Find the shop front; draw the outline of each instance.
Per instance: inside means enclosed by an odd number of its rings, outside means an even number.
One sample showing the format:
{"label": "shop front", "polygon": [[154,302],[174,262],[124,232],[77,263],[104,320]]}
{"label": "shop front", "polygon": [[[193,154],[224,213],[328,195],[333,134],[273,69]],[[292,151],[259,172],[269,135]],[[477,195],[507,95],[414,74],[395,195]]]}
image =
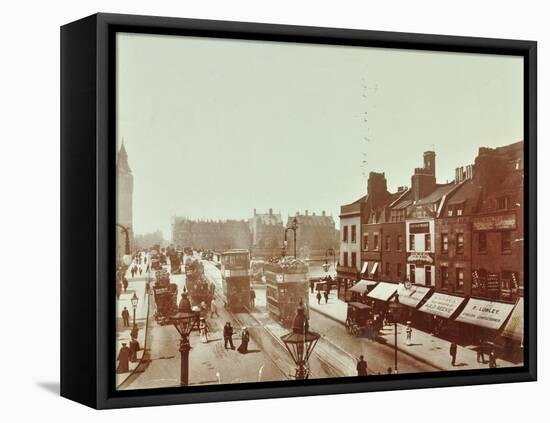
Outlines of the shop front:
{"label": "shop front", "polygon": [[488,341],[493,341],[511,314],[515,304],[474,298],[470,298],[464,308],[456,318],[456,322],[464,323],[468,325],[464,342],[479,344]]}
{"label": "shop front", "polygon": [[460,327],[450,319],[462,305],[465,301],[464,297],[435,292],[427,300],[424,304],[420,306],[419,311],[425,313],[422,323],[425,327],[429,328],[430,332],[436,336],[443,336],[451,338],[460,338]]}
{"label": "shop front", "polygon": [[524,360],[523,348],[524,334],[523,330],[524,326],[524,303],[523,298],[519,298],[509,318],[500,335],[499,343],[501,343],[506,351],[509,351],[511,356],[509,357],[510,361],[523,362]]}
{"label": "shop front", "polygon": [[387,314],[388,305],[388,301],[393,298],[396,293],[398,288],[398,284],[394,283],[380,281],[367,295],[367,297],[373,304],[374,312],[383,315]]}
{"label": "shop front", "polygon": [[420,304],[427,299],[432,290],[432,288],[419,285],[415,285],[408,283],[399,283],[397,291],[399,303],[407,306],[404,311],[404,320],[409,320],[413,322],[413,326],[422,329],[431,329],[426,323],[425,314],[418,311],[417,309]]}
{"label": "shop front", "polygon": [[367,294],[377,285],[377,282],[369,280],[362,279],[359,281],[348,290],[349,294],[349,302],[358,302],[366,304],[371,303],[368,300]]}

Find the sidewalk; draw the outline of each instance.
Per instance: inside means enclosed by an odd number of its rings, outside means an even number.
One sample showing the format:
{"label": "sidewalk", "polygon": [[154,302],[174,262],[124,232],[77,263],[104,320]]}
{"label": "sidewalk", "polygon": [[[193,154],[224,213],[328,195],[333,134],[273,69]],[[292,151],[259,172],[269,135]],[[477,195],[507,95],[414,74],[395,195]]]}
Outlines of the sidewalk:
{"label": "sidewalk", "polygon": [[[427,364],[442,370],[459,370],[488,368],[488,355],[485,356],[486,363],[478,363],[475,346],[458,346],[455,365],[451,365],[451,357],[449,353],[450,342],[417,329],[413,328],[411,345],[406,345],[405,325],[397,324],[397,346],[399,351]],[[310,309],[342,324],[346,323],[347,303],[338,299],[332,294],[327,305],[322,297],[321,304],[317,304],[316,291],[309,296]],[[389,345],[393,348],[395,339],[394,324],[383,327],[377,338],[377,342]],[[497,358],[497,367],[514,367],[520,365]]]}
{"label": "sidewalk", "polygon": [[[116,373],[116,387],[120,386],[134,372],[141,362],[145,351],[145,344],[149,304],[149,296],[146,292],[147,274],[144,273],[133,278],[130,276],[128,279],[128,287],[126,292],[122,292],[116,304],[116,350],[117,356],[123,342],[129,345],[131,339],[130,335],[133,324],[133,309],[131,299],[135,293],[138,298],[138,304],[136,309],[135,318],[136,325],[139,330],[137,339],[140,345],[140,349],[137,354],[138,361],[129,363],[129,372],[125,373]],[[123,320],[121,314],[124,307],[126,307],[130,314],[130,326],[126,328],[123,324]]]}

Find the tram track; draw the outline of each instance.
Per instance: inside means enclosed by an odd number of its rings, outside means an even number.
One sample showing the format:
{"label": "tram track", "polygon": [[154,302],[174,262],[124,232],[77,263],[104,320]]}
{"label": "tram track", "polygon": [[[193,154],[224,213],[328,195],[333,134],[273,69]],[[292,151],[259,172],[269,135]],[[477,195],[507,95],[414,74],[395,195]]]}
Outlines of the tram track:
{"label": "tram track", "polygon": [[[251,328],[256,328],[267,336],[271,340],[270,345],[271,349],[267,355],[273,363],[287,379],[291,379],[293,376],[283,369],[280,363],[285,362],[290,370],[296,365],[288,359],[288,352],[285,345],[278,335],[274,333],[259,319],[252,313],[250,309],[245,308],[246,312],[237,313],[227,309],[226,310],[235,321],[241,326],[245,326]],[[350,374],[337,367],[324,356],[318,352],[314,351],[309,361],[310,378],[333,378],[350,376]],[[323,335],[319,340],[320,345],[325,353],[330,353],[330,349],[346,356],[346,358],[354,359],[351,355],[325,337]],[[211,268],[205,273],[207,278],[217,286],[216,292],[213,296],[224,305],[225,298],[218,293],[221,287]],[[267,350],[265,341],[261,335],[257,334],[257,336],[252,339],[265,350]],[[270,318],[272,324],[277,324],[279,323]],[[276,354],[277,360],[272,356]]]}

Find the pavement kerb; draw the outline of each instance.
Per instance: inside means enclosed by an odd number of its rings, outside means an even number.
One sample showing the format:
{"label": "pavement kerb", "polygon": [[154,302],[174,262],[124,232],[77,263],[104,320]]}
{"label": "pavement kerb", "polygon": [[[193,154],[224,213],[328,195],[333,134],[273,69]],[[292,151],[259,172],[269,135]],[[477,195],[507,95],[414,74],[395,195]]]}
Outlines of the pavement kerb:
{"label": "pavement kerb", "polygon": [[[149,291],[146,296],[147,296],[147,310],[145,326],[145,332],[142,353],[137,364],[117,386],[117,389],[119,389],[126,383],[127,383],[130,378],[136,374],[144,362],[146,354],[147,348],[147,343],[149,327],[150,308],[151,304],[150,303],[151,291]],[[150,281],[151,279],[150,277],[146,280]]]}
{"label": "pavement kerb", "polygon": [[[413,358],[414,359],[441,371],[446,370],[446,369],[439,366],[419,355],[410,352],[405,349],[398,347],[398,351]],[[320,310],[316,308],[310,306],[310,309],[334,321],[343,325],[346,323],[326,312]],[[377,337],[376,342],[387,345],[392,348],[395,348],[384,340],[383,342],[378,339],[382,337]],[[333,345],[337,345],[331,342]]]}

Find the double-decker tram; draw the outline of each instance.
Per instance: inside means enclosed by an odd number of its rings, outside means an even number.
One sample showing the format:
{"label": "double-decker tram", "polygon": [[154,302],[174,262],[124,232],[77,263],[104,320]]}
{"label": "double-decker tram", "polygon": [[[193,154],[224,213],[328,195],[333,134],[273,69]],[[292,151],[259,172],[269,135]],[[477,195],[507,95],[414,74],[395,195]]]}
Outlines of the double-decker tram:
{"label": "double-decker tram", "polygon": [[250,307],[250,293],[251,289],[250,284],[250,254],[248,249],[233,249],[221,253],[221,268],[223,292],[225,298],[224,302],[224,306],[234,312],[246,310]]}
{"label": "double-decker tram", "polygon": [[286,327],[290,327],[296,314],[296,310],[301,301],[307,311],[309,306],[308,284],[308,268],[307,264],[300,260],[292,259],[281,259],[277,262],[273,262],[264,264],[264,274],[266,281],[266,303],[269,314],[276,320]]}
{"label": "double-decker tram", "polygon": [[204,274],[204,267],[200,260],[191,257],[186,259],[185,268],[186,281],[185,286],[192,306],[197,306],[204,302],[209,309],[213,294],[211,286]]}

